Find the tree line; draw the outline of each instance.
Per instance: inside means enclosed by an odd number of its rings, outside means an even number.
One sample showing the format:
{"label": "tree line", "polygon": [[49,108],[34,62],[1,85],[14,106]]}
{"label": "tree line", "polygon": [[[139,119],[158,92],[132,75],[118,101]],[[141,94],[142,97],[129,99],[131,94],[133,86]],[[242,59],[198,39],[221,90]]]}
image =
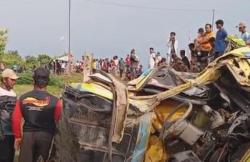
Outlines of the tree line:
{"label": "tree line", "polygon": [[14,50],[6,51],[6,47],[8,40],[8,30],[6,29],[0,29],[0,63],[1,63],[6,67],[13,68],[11,67],[16,66],[21,67],[27,69],[31,69],[40,65],[48,64],[49,62],[53,60],[54,59],[50,57],[49,54],[44,53],[42,54],[38,54],[30,55],[23,57],[19,54],[17,50]]}

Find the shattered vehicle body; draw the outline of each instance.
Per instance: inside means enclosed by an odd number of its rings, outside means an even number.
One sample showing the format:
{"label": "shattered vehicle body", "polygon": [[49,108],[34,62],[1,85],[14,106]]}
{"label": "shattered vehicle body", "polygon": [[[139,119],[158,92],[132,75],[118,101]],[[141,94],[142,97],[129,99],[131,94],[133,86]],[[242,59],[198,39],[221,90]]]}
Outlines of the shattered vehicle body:
{"label": "shattered vehicle body", "polygon": [[63,96],[63,115],[59,127],[59,134],[56,139],[59,161],[66,162],[73,161],[100,162],[104,161],[123,162],[129,161],[134,162],[163,162],[167,161],[172,162],[197,162],[201,161],[210,162],[219,161],[223,162],[250,161],[250,120],[249,116],[250,110],[250,48],[246,47],[242,47],[231,51],[211,62],[205,70],[198,74],[179,72],[167,66],[149,70],[144,73],[138,78],[131,81],[126,85],[111,75],[103,72],[99,72],[90,76],[90,80],[85,83],[76,83],[66,86]]}
{"label": "shattered vehicle body", "polygon": [[[230,52],[212,62],[201,74],[190,74],[177,72],[170,68],[166,68],[158,69],[148,80],[146,84],[138,81],[129,84],[131,90],[137,91],[146,96],[136,96],[132,98],[135,100],[146,100],[156,95],[159,105],[155,107],[154,112],[155,115],[152,120],[152,128],[148,146],[145,155],[145,161],[194,161],[246,161],[250,160],[248,152],[249,146],[249,98],[249,76],[250,72],[249,61],[249,48],[245,47]],[[170,82],[162,84],[165,78],[170,78],[174,78],[174,82]],[[179,105],[171,105],[169,102],[174,100],[180,102]],[[186,105],[185,110],[181,110]],[[166,80],[171,81],[171,79]]]}

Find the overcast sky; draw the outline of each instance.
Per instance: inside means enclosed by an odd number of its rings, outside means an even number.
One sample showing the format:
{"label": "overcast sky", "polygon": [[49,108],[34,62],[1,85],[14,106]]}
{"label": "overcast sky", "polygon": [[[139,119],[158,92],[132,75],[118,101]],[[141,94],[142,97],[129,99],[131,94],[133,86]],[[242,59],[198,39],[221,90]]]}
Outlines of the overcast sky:
{"label": "overcast sky", "polygon": [[[72,4],[71,39],[72,51],[77,59],[86,51],[90,51],[94,53],[96,57],[110,57],[114,55],[125,56],[132,48],[136,49],[139,56],[144,64],[148,61],[148,48],[153,47],[163,55],[166,53],[166,41],[170,32],[175,31],[180,44],[178,49],[186,49],[190,39],[193,40],[199,27],[203,27],[205,23],[211,23],[212,19],[212,9],[215,9],[215,19],[222,18],[225,22],[225,29],[232,34],[239,34],[235,27],[241,20],[250,25],[249,7],[250,5],[250,0],[208,0],[206,1],[200,0],[105,0],[71,0]],[[22,56],[35,55],[42,53],[47,53],[53,56],[60,55],[67,50],[68,34],[68,0],[0,0],[0,27],[8,28],[9,34],[7,50],[18,50]]]}

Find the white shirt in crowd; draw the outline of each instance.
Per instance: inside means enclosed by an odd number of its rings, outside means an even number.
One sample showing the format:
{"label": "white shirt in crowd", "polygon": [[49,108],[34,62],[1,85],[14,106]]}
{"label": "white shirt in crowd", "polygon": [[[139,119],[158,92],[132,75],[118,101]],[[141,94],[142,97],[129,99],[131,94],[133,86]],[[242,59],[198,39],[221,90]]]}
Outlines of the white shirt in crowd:
{"label": "white shirt in crowd", "polygon": [[171,51],[174,46],[175,53],[176,52],[177,54],[178,48],[178,40],[175,40],[174,44],[173,45],[172,41],[168,41],[167,45],[168,49],[167,53],[170,54],[171,54]]}
{"label": "white shirt in crowd", "polygon": [[76,62],[76,66],[80,66],[80,63],[78,62]]}
{"label": "white shirt in crowd", "polygon": [[149,60],[149,67],[150,69],[154,68],[155,64],[155,60],[156,56],[155,52],[151,52],[153,53],[150,53]]}
{"label": "white shirt in crowd", "polygon": [[0,96],[5,96],[16,97],[16,93],[12,90],[9,91],[4,89],[1,87],[0,88]]}
{"label": "white shirt in crowd", "polygon": [[115,66],[118,66],[119,62],[119,60],[117,59],[114,60]]}
{"label": "white shirt in crowd", "polygon": [[158,65],[159,63],[162,59],[161,55],[158,55],[156,56],[155,65]]}
{"label": "white shirt in crowd", "polygon": [[241,38],[245,41],[246,44],[249,44],[250,42],[250,34],[247,32],[241,34]]}
{"label": "white shirt in crowd", "polygon": [[175,40],[174,45],[173,42],[168,40],[167,45],[168,48],[167,53],[167,62],[170,63],[172,55],[171,57],[171,51],[174,50],[177,56],[178,52],[178,40]]}
{"label": "white shirt in crowd", "polygon": [[61,67],[63,69],[67,68],[66,67],[66,63],[62,62]]}

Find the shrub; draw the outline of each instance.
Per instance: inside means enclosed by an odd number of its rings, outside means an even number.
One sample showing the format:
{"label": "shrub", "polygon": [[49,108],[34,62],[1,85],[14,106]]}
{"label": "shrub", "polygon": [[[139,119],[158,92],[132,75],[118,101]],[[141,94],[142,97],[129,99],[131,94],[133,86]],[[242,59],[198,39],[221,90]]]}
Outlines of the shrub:
{"label": "shrub", "polygon": [[33,84],[33,82],[32,73],[23,73],[19,74],[19,76],[20,77],[17,81],[17,83],[18,85]]}
{"label": "shrub", "polygon": [[64,87],[64,83],[63,80],[57,77],[53,76],[54,77],[50,77],[49,85],[51,86],[60,87],[58,88],[63,88]]}
{"label": "shrub", "polygon": [[[19,74],[20,78],[17,80],[17,84],[20,85],[32,85],[33,83],[32,73],[23,73]],[[49,86],[53,86],[57,87],[62,88],[64,87],[64,83],[62,79],[55,76],[52,76],[50,77]]]}

